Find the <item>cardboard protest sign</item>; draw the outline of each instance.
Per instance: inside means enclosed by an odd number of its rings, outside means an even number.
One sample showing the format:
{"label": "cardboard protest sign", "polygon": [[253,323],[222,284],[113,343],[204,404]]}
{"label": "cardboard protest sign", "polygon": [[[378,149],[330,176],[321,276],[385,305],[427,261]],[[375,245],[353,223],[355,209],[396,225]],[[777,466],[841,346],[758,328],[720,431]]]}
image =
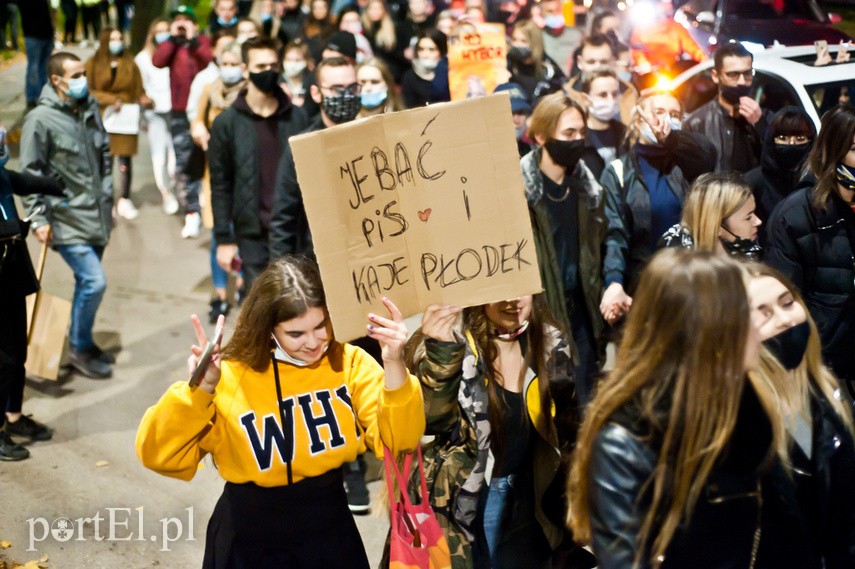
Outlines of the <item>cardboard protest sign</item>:
{"label": "cardboard protest sign", "polygon": [[507,68],[507,44],[504,24],[465,24],[459,26],[449,38],[448,45],[449,84],[452,101],[460,100],[482,96],[492,93],[497,85],[507,82],[509,75]]}
{"label": "cardboard protest sign", "polygon": [[367,313],[388,314],[381,301],[385,295],[394,301],[406,317],[419,313],[432,302],[469,306],[535,293],[542,290],[507,94],[498,95],[379,116],[292,138],[290,142],[335,334],[341,342],[366,335]]}

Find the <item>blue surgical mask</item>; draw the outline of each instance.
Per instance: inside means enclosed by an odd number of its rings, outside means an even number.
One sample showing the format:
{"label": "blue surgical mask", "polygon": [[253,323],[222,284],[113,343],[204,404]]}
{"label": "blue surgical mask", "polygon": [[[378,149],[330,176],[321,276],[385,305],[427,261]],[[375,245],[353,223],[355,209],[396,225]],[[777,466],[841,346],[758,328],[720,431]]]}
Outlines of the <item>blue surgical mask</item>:
{"label": "blue surgical mask", "polygon": [[679,119],[672,117],[669,118],[670,129],[673,131],[680,131],[682,127],[682,121]]}
{"label": "blue surgical mask", "polygon": [[231,86],[237,83],[243,79],[243,72],[240,66],[226,66],[218,68],[224,84]]}
{"label": "blue surgical mask", "polygon": [[117,56],[122,54],[124,50],[124,45],[122,41],[109,41],[108,48],[111,54]]}
{"label": "blue surgical mask", "polygon": [[632,81],[632,71],[628,70],[618,70],[616,73],[619,79],[624,82],[628,83]]}
{"label": "blue surgical mask", "polygon": [[650,144],[658,144],[658,140],[650,125],[645,121],[644,121],[640,128],[639,132],[640,138]]}
{"label": "blue surgical mask", "polygon": [[229,27],[234,26],[238,23],[238,18],[235,16],[228,21],[224,21],[223,19],[219,17],[217,18],[217,22],[220,26],[225,27]]}
{"label": "blue surgical mask", "polygon": [[77,100],[84,100],[88,95],[88,85],[86,77],[85,76],[72,79],[67,81],[68,85],[68,89],[64,93],[71,98]]}
{"label": "blue surgical mask", "polygon": [[156,44],[160,44],[170,39],[171,36],[170,32],[166,31],[167,32],[162,32],[155,34],[154,39],[154,40]]}
{"label": "blue surgical mask", "polygon": [[361,104],[363,108],[371,110],[377,108],[385,102],[387,98],[387,89],[382,91],[374,92],[362,92],[360,96],[361,98]]}
{"label": "blue surgical mask", "polygon": [[271,13],[262,13],[260,17],[261,22],[265,23],[271,21],[273,17]]}
{"label": "blue surgical mask", "polygon": [[556,14],[545,17],[544,20],[545,26],[551,29],[562,29],[565,25],[565,18],[561,15]]}

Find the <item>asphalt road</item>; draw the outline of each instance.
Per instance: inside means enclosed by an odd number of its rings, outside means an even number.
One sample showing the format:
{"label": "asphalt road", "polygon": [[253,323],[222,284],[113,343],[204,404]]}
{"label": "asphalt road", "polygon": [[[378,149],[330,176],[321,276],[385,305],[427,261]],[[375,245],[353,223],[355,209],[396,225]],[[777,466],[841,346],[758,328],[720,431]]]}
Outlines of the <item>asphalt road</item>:
{"label": "asphalt road", "polygon": [[[9,542],[8,550],[0,543],[0,560],[26,561],[47,558],[44,566],[62,568],[92,568],[193,567],[201,565],[207,521],[224,485],[209,459],[190,483],[160,476],[143,468],[135,456],[134,439],[141,416],[172,382],[186,378],[185,361],[194,338],[188,315],[206,313],[211,289],[208,261],[210,234],[206,229],[198,240],[181,240],[182,218],[163,214],[159,194],[154,185],[146,138],[143,134],[134,164],[133,200],[141,212],[135,221],[118,220],[104,256],[108,287],[95,324],[96,340],[104,349],[119,349],[113,379],[95,381],[73,373],[57,381],[28,380],[25,392],[24,412],[56,429],[52,441],[29,444],[31,459],[15,463],[0,463],[0,542]],[[0,123],[13,130],[24,110],[22,63],[0,71]],[[46,263],[43,290],[70,299],[73,288],[73,276],[58,254],[51,252]],[[382,517],[356,517],[373,567],[379,560],[388,525]],[[37,257],[38,245],[32,238],[29,243],[31,255]],[[7,168],[18,169],[14,157]],[[369,485],[375,495],[379,483]]]}

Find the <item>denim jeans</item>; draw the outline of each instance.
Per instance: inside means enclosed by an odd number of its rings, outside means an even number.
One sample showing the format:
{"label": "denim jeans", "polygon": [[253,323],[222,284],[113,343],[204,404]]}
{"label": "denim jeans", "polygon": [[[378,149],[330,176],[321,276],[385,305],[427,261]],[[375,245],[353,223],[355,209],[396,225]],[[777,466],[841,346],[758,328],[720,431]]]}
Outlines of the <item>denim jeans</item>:
{"label": "denim jeans", "polygon": [[220,267],[217,262],[216,253],[218,244],[216,240],[212,235],[210,251],[210,265],[213,283],[213,287],[216,289],[226,289],[228,282],[228,273]]}
{"label": "denim jeans", "polygon": [[25,37],[25,45],[27,60],[27,66],[25,92],[27,103],[32,104],[37,102],[43,88],[47,82],[47,69],[48,61],[54,46],[53,39],[42,39]]}
{"label": "denim jeans", "polygon": [[72,270],[75,278],[75,285],[72,302],[71,326],[69,342],[72,349],[76,351],[83,351],[95,346],[92,334],[96,313],[102,300],[106,287],[106,277],[101,263],[104,247],[97,247],[86,244],[58,245],[56,249]]}
{"label": "denim jeans", "polygon": [[491,560],[495,555],[502,532],[505,514],[508,504],[508,496],[512,491],[516,476],[512,475],[502,477],[493,477],[490,482],[483,515],[483,526],[486,543]]}

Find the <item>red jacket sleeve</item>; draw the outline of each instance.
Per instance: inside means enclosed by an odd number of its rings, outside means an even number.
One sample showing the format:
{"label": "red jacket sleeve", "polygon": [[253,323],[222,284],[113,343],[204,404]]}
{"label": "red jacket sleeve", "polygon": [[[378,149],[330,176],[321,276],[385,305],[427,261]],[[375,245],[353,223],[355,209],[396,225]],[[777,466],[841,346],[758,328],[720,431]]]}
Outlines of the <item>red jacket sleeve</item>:
{"label": "red jacket sleeve", "polygon": [[153,55],[152,56],[152,62],[155,67],[162,68],[169,67],[177,50],[177,46],[171,39],[161,43],[157,46]]}
{"label": "red jacket sleeve", "polygon": [[198,68],[200,71],[206,68],[211,61],[213,61],[213,55],[210,38],[203,35],[201,35],[196,37],[197,41],[194,47],[192,43],[189,51],[192,58],[197,62]]}

